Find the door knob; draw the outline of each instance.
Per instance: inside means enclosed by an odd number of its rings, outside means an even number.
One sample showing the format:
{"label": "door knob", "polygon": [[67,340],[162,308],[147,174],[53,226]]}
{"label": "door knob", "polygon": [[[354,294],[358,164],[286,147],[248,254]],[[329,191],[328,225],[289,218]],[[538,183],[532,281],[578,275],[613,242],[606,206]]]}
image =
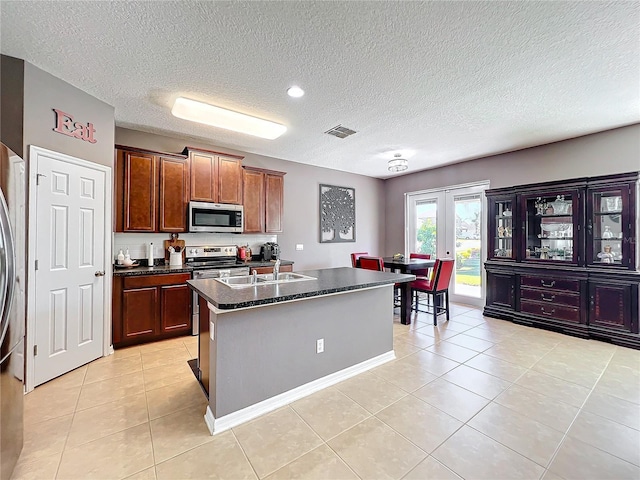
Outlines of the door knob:
{"label": "door knob", "polygon": [[96,271],[95,274],[96,277],[100,277],[105,275],[105,271]]}

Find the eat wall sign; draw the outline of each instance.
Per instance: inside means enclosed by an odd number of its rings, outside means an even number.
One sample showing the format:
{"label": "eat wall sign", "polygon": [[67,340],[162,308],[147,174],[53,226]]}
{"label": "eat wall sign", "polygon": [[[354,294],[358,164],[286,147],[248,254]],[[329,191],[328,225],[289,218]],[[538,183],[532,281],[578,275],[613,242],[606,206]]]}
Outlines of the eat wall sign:
{"label": "eat wall sign", "polygon": [[54,108],[53,110],[56,116],[56,126],[52,131],[83,140],[92,143],[96,143],[97,141],[94,137],[95,129],[92,123],[85,124],[81,122],[74,122],[74,117],[70,114]]}

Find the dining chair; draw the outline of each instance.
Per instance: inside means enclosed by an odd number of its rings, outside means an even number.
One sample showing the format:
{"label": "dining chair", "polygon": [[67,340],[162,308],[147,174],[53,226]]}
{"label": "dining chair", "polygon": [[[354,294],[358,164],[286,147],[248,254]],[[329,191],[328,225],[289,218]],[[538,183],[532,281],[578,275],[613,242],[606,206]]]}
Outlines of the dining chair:
{"label": "dining chair", "polygon": [[[378,271],[385,271],[384,262],[383,258],[379,257],[367,256],[360,256],[358,260],[359,269],[360,268]],[[395,282],[394,287],[394,308],[397,308],[401,306],[400,291],[401,285]]]}
{"label": "dining chair", "polygon": [[356,253],[351,253],[351,259],[352,267],[355,268],[358,266],[358,260],[361,256],[365,256],[369,255],[368,252],[354,252]]}
{"label": "dining chair", "polygon": [[[437,259],[429,279],[420,278],[410,283],[412,294],[416,294],[413,310],[426,313],[433,313],[433,324],[437,326],[437,317],[439,314],[446,313],[447,322],[450,318],[449,307],[449,295],[448,290],[453,271],[454,263],[454,259]],[[433,302],[432,311],[426,310],[419,310],[419,303],[417,295],[418,292],[426,293],[428,297],[433,297]],[[441,297],[439,303],[437,299],[439,294]]]}
{"label": "dining chair", "polygon": [[[417,279],[421,279],[428,280],[430,276],[432,269],[428,268],[424,269],[411,270],[412,274],[416,275]],[[415,253],[410,253],[410,259],[431,259],[431,254]],[[417,304],[418,300],[419,292],[417,291],[413,291],[412,294],[414,302]],[[429,297],[427,297],[427,303],[429,303]]]}
{"label": "dining chair", "polygon": [[381,257],[377,257],[362,255],[361,254],[357,260],[359,268],[380,271],[384,271],[384,262]]}

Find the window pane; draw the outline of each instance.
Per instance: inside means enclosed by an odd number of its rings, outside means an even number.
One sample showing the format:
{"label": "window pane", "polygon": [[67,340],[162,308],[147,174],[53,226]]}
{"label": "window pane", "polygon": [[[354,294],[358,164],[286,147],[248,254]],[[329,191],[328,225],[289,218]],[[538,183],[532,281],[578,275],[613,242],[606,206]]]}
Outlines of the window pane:
{"label": "window pane", "polygon": [[415,210],[416,214],[416,222],[415,220],[416,229],[415,250],[412,252],[430,254],[435,257],[436,253],[436,240],[437,224],[436,220],[437,210],[437,200],[417,202]]}
{"label": "window pane", "polygon": [[460,197],[454,197],[455,217],[455,264],[456,268],[455,275],[454,294],[480,298],[482,293],[481,288],[481,242],[480,238],[481,230],[481,201],[479,195]]}

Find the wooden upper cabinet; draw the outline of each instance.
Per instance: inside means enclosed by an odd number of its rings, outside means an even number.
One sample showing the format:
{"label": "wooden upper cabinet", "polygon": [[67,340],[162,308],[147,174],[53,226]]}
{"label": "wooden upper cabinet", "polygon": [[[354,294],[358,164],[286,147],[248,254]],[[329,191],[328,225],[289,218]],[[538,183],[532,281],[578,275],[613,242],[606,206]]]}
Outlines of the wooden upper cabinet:
{"label": "wooden upper cabinet", "polygon": [[123,192],[124,196],[123,231],[147,231],[152,232],[156,230],[157,182],[157,162],[154,155],[132,152],[123,152],[123,167],[124,179]]}
{"label": "wooden upper cabinet", "polygon": [[279,233],[283,231],[284,173],[252,167],[243,167],[243,181],[244,233]]}
{"label": "wooden upper cabinet", "polygon": [[242,174],[241,161],[243,157],[238,157],[217,152],[195,149],[191,147],[185,147],[183,154],[188,155],[191,163],[191,185],[190,200],[232,204],[242,204]]}
{"label": "wooden upper cabinet", "polygon": [[243,171],[243,195],[244,217],[244,233],[259,233],[264,232],[264,213],[265,209],[264,204],[265,200],[264,189],[264,173],[244,168]]}
{"label": "wooden upper cabinet", "polygon": [[159,161],[160,165],[159,186],[159,230],[163,232],[185,232],[187,229],[187,207],[189,199],[189,163],[187,159],[160,157]]}
{"label": "wooden upper cabinet", "polygon": [[115,232],[185,232],[187,228],[186,218],[189,195],[189,160],[181,155],[167,154],[128,147],[116,146],[115,175]]}
{"label": "wooden upper cabinet", "polygon": [[242,170],[240,160],[232,158],[218,157],[218,202],[229,204],[242,204]]}
{"label": "wooden upper cabinet", "polygon": [[265,175],[265,203],[266,207],[265,214],[265,233],[281,233],[283,230],[283,207],[284,185],[284,179],[283,174],[273,174],[269,173]]}
{"label": "wooden upper cabinet", "polygon": [[190,199],[194,201],[202,201],[217,202],[218,195],[216,177],[216,157],[213,155],[190,151],[189,155],[191,163],[191,195]]}

